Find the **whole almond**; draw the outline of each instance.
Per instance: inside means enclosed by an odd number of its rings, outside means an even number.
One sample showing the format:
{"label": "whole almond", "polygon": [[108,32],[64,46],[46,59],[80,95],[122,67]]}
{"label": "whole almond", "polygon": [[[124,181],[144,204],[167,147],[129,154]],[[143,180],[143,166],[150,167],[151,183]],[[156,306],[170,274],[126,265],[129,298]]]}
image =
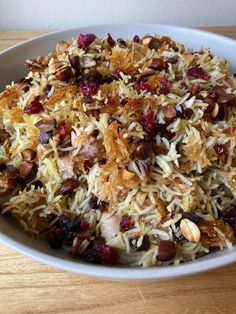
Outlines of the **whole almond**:
{"label": "whole almond", "polygon": [[199,229],[198,227],[195,223],[188,219],[182,219],[180,225],[180,229],[182,233],[182,234],[188,241],[196,243],[199,242],[201,234]]}

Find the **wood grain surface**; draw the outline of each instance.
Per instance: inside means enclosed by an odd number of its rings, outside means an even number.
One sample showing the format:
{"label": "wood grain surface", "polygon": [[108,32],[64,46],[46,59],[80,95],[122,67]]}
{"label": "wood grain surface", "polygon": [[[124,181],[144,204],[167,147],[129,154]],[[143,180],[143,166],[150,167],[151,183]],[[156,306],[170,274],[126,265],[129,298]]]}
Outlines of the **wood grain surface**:
{"label": "wood grain surface", "polygon": [[[7,313],[15,314],[20,313],[24,314],[31,313],[140,313],[159,313],[170,314],[181,313],[190,314],[197,313],[201,314],[218,313],[236,313],[236,264],[209,272],[193,276],[165,281],[145,282],[116,282],[86,277],[71,273],[65,272],[30,259],[0,244],[0,314]],[[24,40],[40,34],[46,33],[46,31],[0,31],[0,51]],[[209,27],[204,29],[231,37],[236,39],[236,27]]]}

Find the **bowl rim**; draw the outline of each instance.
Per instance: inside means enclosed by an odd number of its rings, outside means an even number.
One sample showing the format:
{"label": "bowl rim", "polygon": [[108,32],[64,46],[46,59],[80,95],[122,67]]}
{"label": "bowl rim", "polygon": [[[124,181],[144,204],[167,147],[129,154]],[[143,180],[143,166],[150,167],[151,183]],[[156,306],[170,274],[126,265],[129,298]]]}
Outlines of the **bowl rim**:
{"label": "bowl rim", "polygon": [[[108,279],[119,280],[145,280],[168,279],[185,276],[207,271],[212,269],[219,268],[232,263],[236,261],[236,250],[228,250],[223,254],[219,256],[215,256],[212,252],[212,258],[204,259],[204,257],[196,260],[178,265],[172,265],[160,267],[140,268],[142,267],[115,266],[109,267],[101,265],[97,265],[86,263],[82,263],[78,260],[63,260],[59,257],[53,256],[47,253],[42,252],[25,244],[19,242],[4,234],[0,231],[0,242],[17,251],[22,254],[49,265],[68,271],[85,275]],[[143,26],[152,28],[165,28],[165,31],[172,30],[188,31],[201,36],[209,36],[218,40],[223,40],[226,42],[236,45],[236,40],[218,34],[203,30],[186,27],[163,24],[145,23],[121,23],[111,24],[98,24],[82,26],[55,31],[37,36],[16,44],[0,52],[0,57],[15,49],[34,42],[40,39],[48,39],[56,35],[61,35],[72,32],[82,32],[87,29],[92,29],[96,30],[107,28],[115,28],[117,29],[122,26],[139,27]]]}

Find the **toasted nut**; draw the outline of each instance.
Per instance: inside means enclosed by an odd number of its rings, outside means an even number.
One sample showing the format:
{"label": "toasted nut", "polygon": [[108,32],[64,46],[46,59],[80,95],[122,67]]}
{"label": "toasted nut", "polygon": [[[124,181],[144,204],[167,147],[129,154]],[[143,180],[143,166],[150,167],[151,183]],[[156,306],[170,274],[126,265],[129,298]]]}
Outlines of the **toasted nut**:
{"label": "toasted nut", "polygon": [[37,153],[37,152],[31,149],[26,149],[24,150],[23,150],[21,154],[22,154],[22,157],[27,161],[31,161],[36,157]]}
{"label": "toasted nut", "polygon": [[232,94],[227,94],[220,96],[218,99],[218,103],[222,105],[225,104],[230,105],[234,103],[236,99],[236,95]]}
{"label": "toasted nut", "polygon": [[67,49],[70,45],[68,42],[64,40],[60,40],[57,44],[56,47],[56,51],[60,53],[66,51]]}
{"label": "toasted nut", "polygon": [[55,62],[49,65],[49,72],[50,74],[54,74],[59,71],[61,71],[63,69],[67,68],[68,64],[67,62],[63,61],[57,61],[59,62]]}
{"label": "toasted nut", "polygon": [[215,106],[211,114],[212,118],[214,118],[218,115],[219,111],[219,107],[218,103],[215,103]]}
{"label": "toasted nut", "polygon": [[128,171],[125,169],[123,169],[122,172],[122,179],[125,180],[129,180],[135,177],[135,173]]}
{"label": "toasted nut", "polygon": [[194,83],[191,87],[191,93],[192,95],[196,95],[200,92],[201,88],[198,84]]}
{"label": "toasted nut", "polygon": [[50,74],[54,74],[58,80],[63,81],[67,81],[71,78],[73,74],[72,71],[67,62],[63,61],[59,61],[54,63],[49,66],[49,72]]}
{"label": "toasted nut", "polygon": [[158,251],[156,257],[157,260],[163,262],[171,260],[175,257],[176,253],[176,248],[175,244],[171,241],[167,240],[162,240],[159,242]]}
{"label": "toasted nut", "polygon": [[142,45],[148,45],[153,38],[153,36],[149,35],[145,35],[141,40]]}
{"label": "toasted nut", "polygon": [[61,194],[66,195],[67,195],[73,192],[79,185],[79,181],[78,181],[74,179],[69,179],[65,181],[64,181],[62,185],[60,190]]}
{"label": "toasted nut", "polygon": [[152,69],[148,69],[143,71],[139,74],[143,77],[145,77],[150,76],[156,73],[156,71]]}
{"label": "toasted nut", "polygon": [[37,173],[37,168],[38,170],[36,163],[32,163],[27,161],[25,162],[20,166],[19,171],[19,172],[21,176],[22,177],[29,180],[35,177]]}
{"label": "toasted nut", "polygon": [[198,242],[199,242],[201,234],[199,229],[197,225],[195,223],[188,219],[182,219],[180,225],[180,229],[182,233],[182,234],[188,241],[197,243]]}
{"label": "toasted nut", "polygon": [[56,126],[56,121],[55,119],[51,119],[45,118],[46,119],[42,119],[38,121],[35,125],[41,132],[49,132],[53,130]]}
{"label": "toasted nut", "polygon": [[148,47],[151,49],[155,49],[155,50],[159,48],[161,45],[161,44],[160,40],[156,38],[152,38],[148,44]]}
{"label": "toasted nut", "polygon": [[50,142],[48,141],[52,138],[53,134],[53,131],[49,131],[51,132],[40,132],[39,138],[39,142],[42,144],[46,144]]}
{"label": "toasted nut", "polygon": [[10,134],[7,132],[3,130],[0,130],[0,144],[4,143],[4,141],[10,137]]}
{"label": "toasted nut", "polygon": [[176,109],[174,107],[170,106],[164,106],[162,109],[165,117],[169,119],[171,119],[175,117],[176,117]]}
{"label": "toasted nut", "polygon": [[96,61],[91,58],[91,57],[86,56],[82,58],[81,62],[81,66],[84,68],[89,68],[96,65]]}

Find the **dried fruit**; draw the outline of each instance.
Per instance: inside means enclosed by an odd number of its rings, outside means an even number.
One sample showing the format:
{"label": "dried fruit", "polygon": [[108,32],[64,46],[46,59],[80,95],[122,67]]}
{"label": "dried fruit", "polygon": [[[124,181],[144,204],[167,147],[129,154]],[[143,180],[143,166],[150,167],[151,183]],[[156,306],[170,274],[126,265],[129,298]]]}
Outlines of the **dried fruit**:
{"label": "dried fruit", "polygon": [[119,38],[118,37],[117,42],[119,46],[119,47],[124,48],[126,47],[126,43],[125,40],[121,39],[123,38]]}
{"label": "dried fruit", "polygon": [[140,37],[137,35],[136,34],[133,38],[133,41],[137,43],[141,42],[140,41]]}
{"label": "dried fruit", "polygon": [[194,113],[192,109],[190,108],[186,108],[184,111],[184,118],[186,119],[190,119],[193,115]]}
{"label": "dried fruit", "polygon": [[84,96],[88,96],[92,94],[96,94],[98,88],[98,84],[96,82],[88,81],[90,80],[86,80],[82,81],[79,85],[79,90],[83,95]]}
{"label": "dried fruit", "polygon": [[184,219],[182,219],[180,223],[180,227],[182,234],[188,241],[196,243],[200,241],[200,237],[201,235],[200,231],[198,227],[195,223],[190,220],[186,218]]}
{"label": "dried fruit", "polygon": [[184,115],[184,109],[182,105],[181,104],[177,104],[175,107],[176,113],[178,117],[182,118]]}
{"label": "dried fruit", "polygon": [[110,247],[107,245],[101,240],[94,240],[90,245],[90,249],[86,250],[83,256],[86,261],[90,263],[94,263],[106,265],[111,265],[118,261],[119,257],[118,253],[116,252],[114,248]]}
{"label": "dried fruit", "polygon": [[147,63],[147,67],[154,70],[159,71],[166,69],[166,64],[163,59],[159,58],[154,58],[148,61],[150,62]]}
{"label": "dried fruit", "polygon": [[36,157],[37,153],[37,152],[31,149],[26,149],[24,150],[23,150],[21,154],[22,154],[22,157],[27,161],[31,161]]}
{"label": "dried fruit", "polygon": [[187,73],[189,77],[190,76],[196,78],[202,79],[207,81],[208,79],[209,81],[210,75],[205,72],[202,68],[198,66],[194,66],[194,67],[188,69]]}
{"label": "dried fruit", "polygon": [[94,209],[98,209],[99,207],[98,199],[93,193],[89,200],[89,204],[90,208]]}
{"label": "dried fruit", "polygon": [[200,92],[201,88],[198,84],[194,83],[191,87],[191,93],[192,95],[196,95]]}
{"label": "dried fruit", "polygon": [[204,219],[201,217],[197,215],[190,212],[187,212],[183,211],[182,213],[181,211],[182,217],[183,218],[185,218],[190,220],[196,224],[199,224],[204,222]]}
{"label": "dried fruit", "polygon": [[139,91],[144,91],[151,92],[152,90],[151,86],[146,82],[141,80],[136,86],[136,90]]}
{"label": "dried fruit", "polygon": [[63,121],[59,123],[58,128],[58,132],[61,140],[63,140],[69,135],[69,131],[68,129],[65,121]]}
{"label": "dried fruit", "polygon": [[224,222],[229,223],[231,225],[232,225],[236,224],[236,206],[233,205],[226,209],[222,212],[222,215]]}
{"label": "dried fruit", "polygon": [[224,94],[226,95],[219,96],[218,100],[218,104],[221,105],[226,105],[231,106],[235,104],[236,100],[236,95],[232,94]]}
{"label": "dried fruit", "polygon": [[127,215],[123,215],[125,216],[122,216],[120,223],[120,225],[121,231],[125,231],[130,229],[132,225],[132,217]]}
{"label": "dried fruit", "polygon": [[150,246],[150,242],[149,237],[150,236],[144,235],[143,240],[141,246],[139,246],[138,248],[137,243],[139,239],[140,238],[134,238],[129,241],[131,249],[134,251],[145,251],[149,250]]}
{"label": "dried fruit", "polygon": [[220,145],[215,145],[214,148],[217,154],[220,156],[224,155],[228,153],[228,149],[226,145],[220,144],[222,145],[218,144]]}
{"label": "dried fruit", "polygon": [[34,163],[26,161],[27,162],[25,162],[20,166],[19,171],[21,177],[26,179],[29,180],[35,177],[37,173],[38,168],[36,163]]}
{"label": "dried fruit", "polygon": [[107,41],[110,46],[113,47],[114,47],[116,43],[115,42],[115,41],[110,34],[109,32],[107,36]]}
{"label": "dried fruit", "polygon": [[176,253],[176,246],[174,242],[167,240],[160,240],[157,253],[156,258],[158,261],[163,262],[171,260],[175,257]]}
{"label": "dried fruit", "polygon": [[137,145],[135,150],[134,153],[135,158],[139,160],[145,160],[149,158],[151,156],[152,152],[152,146],[150,142],[139,142]]}
{"label": "dried fruit", "polygon": [[36,96],[30,103],[30,104],[25,107],[23,111],[25,112],[23,113],[30,114],[36,114],[40,112],[43,108],[43,106],[41,102],[40,101],[40,96]]}
{"label": "dried fruit", "polygon": [[62,184],[60,191],[61,194],[66,195],[67,195],[73,192],[80,184],[78,180],[73,179],[69,179],[65,181]]}
{"label": "dried fruit", "polygon": [[82,232],[86,232],[89,228],[89,223],[86,219],[82,219],[80,223],[80,231]]}
{"label": "dried fruit", "polygon": [[144,130],[150,134],[152,136],[154,136],[156,132],[157,126],[156,128],[156,124],[154,120],[155,116],[154,112],[153,111],[148,113],[147,114],[142,116],[140,120],[141,125],[142,125]]}
{"label": "dried fruit", "polygon": [[89,33],[84,35],[82,34],[80,34],[77,40],[77,44],[78,48],[86,49],[96,38],[97,37],[93,34]]}
{"label": "dried fruit", "polygon": [[44,93],[47,98],[48,98],[48,94],[49,95],[52,88],[52,85],[49,84],[45,86],[47,87],[44,88]]}
{"label": "dried fruit", "polygon": [[161,77],[160,80],[159,94],[168,94],[169,92],[169,82],[167,78],[163,77]]}

